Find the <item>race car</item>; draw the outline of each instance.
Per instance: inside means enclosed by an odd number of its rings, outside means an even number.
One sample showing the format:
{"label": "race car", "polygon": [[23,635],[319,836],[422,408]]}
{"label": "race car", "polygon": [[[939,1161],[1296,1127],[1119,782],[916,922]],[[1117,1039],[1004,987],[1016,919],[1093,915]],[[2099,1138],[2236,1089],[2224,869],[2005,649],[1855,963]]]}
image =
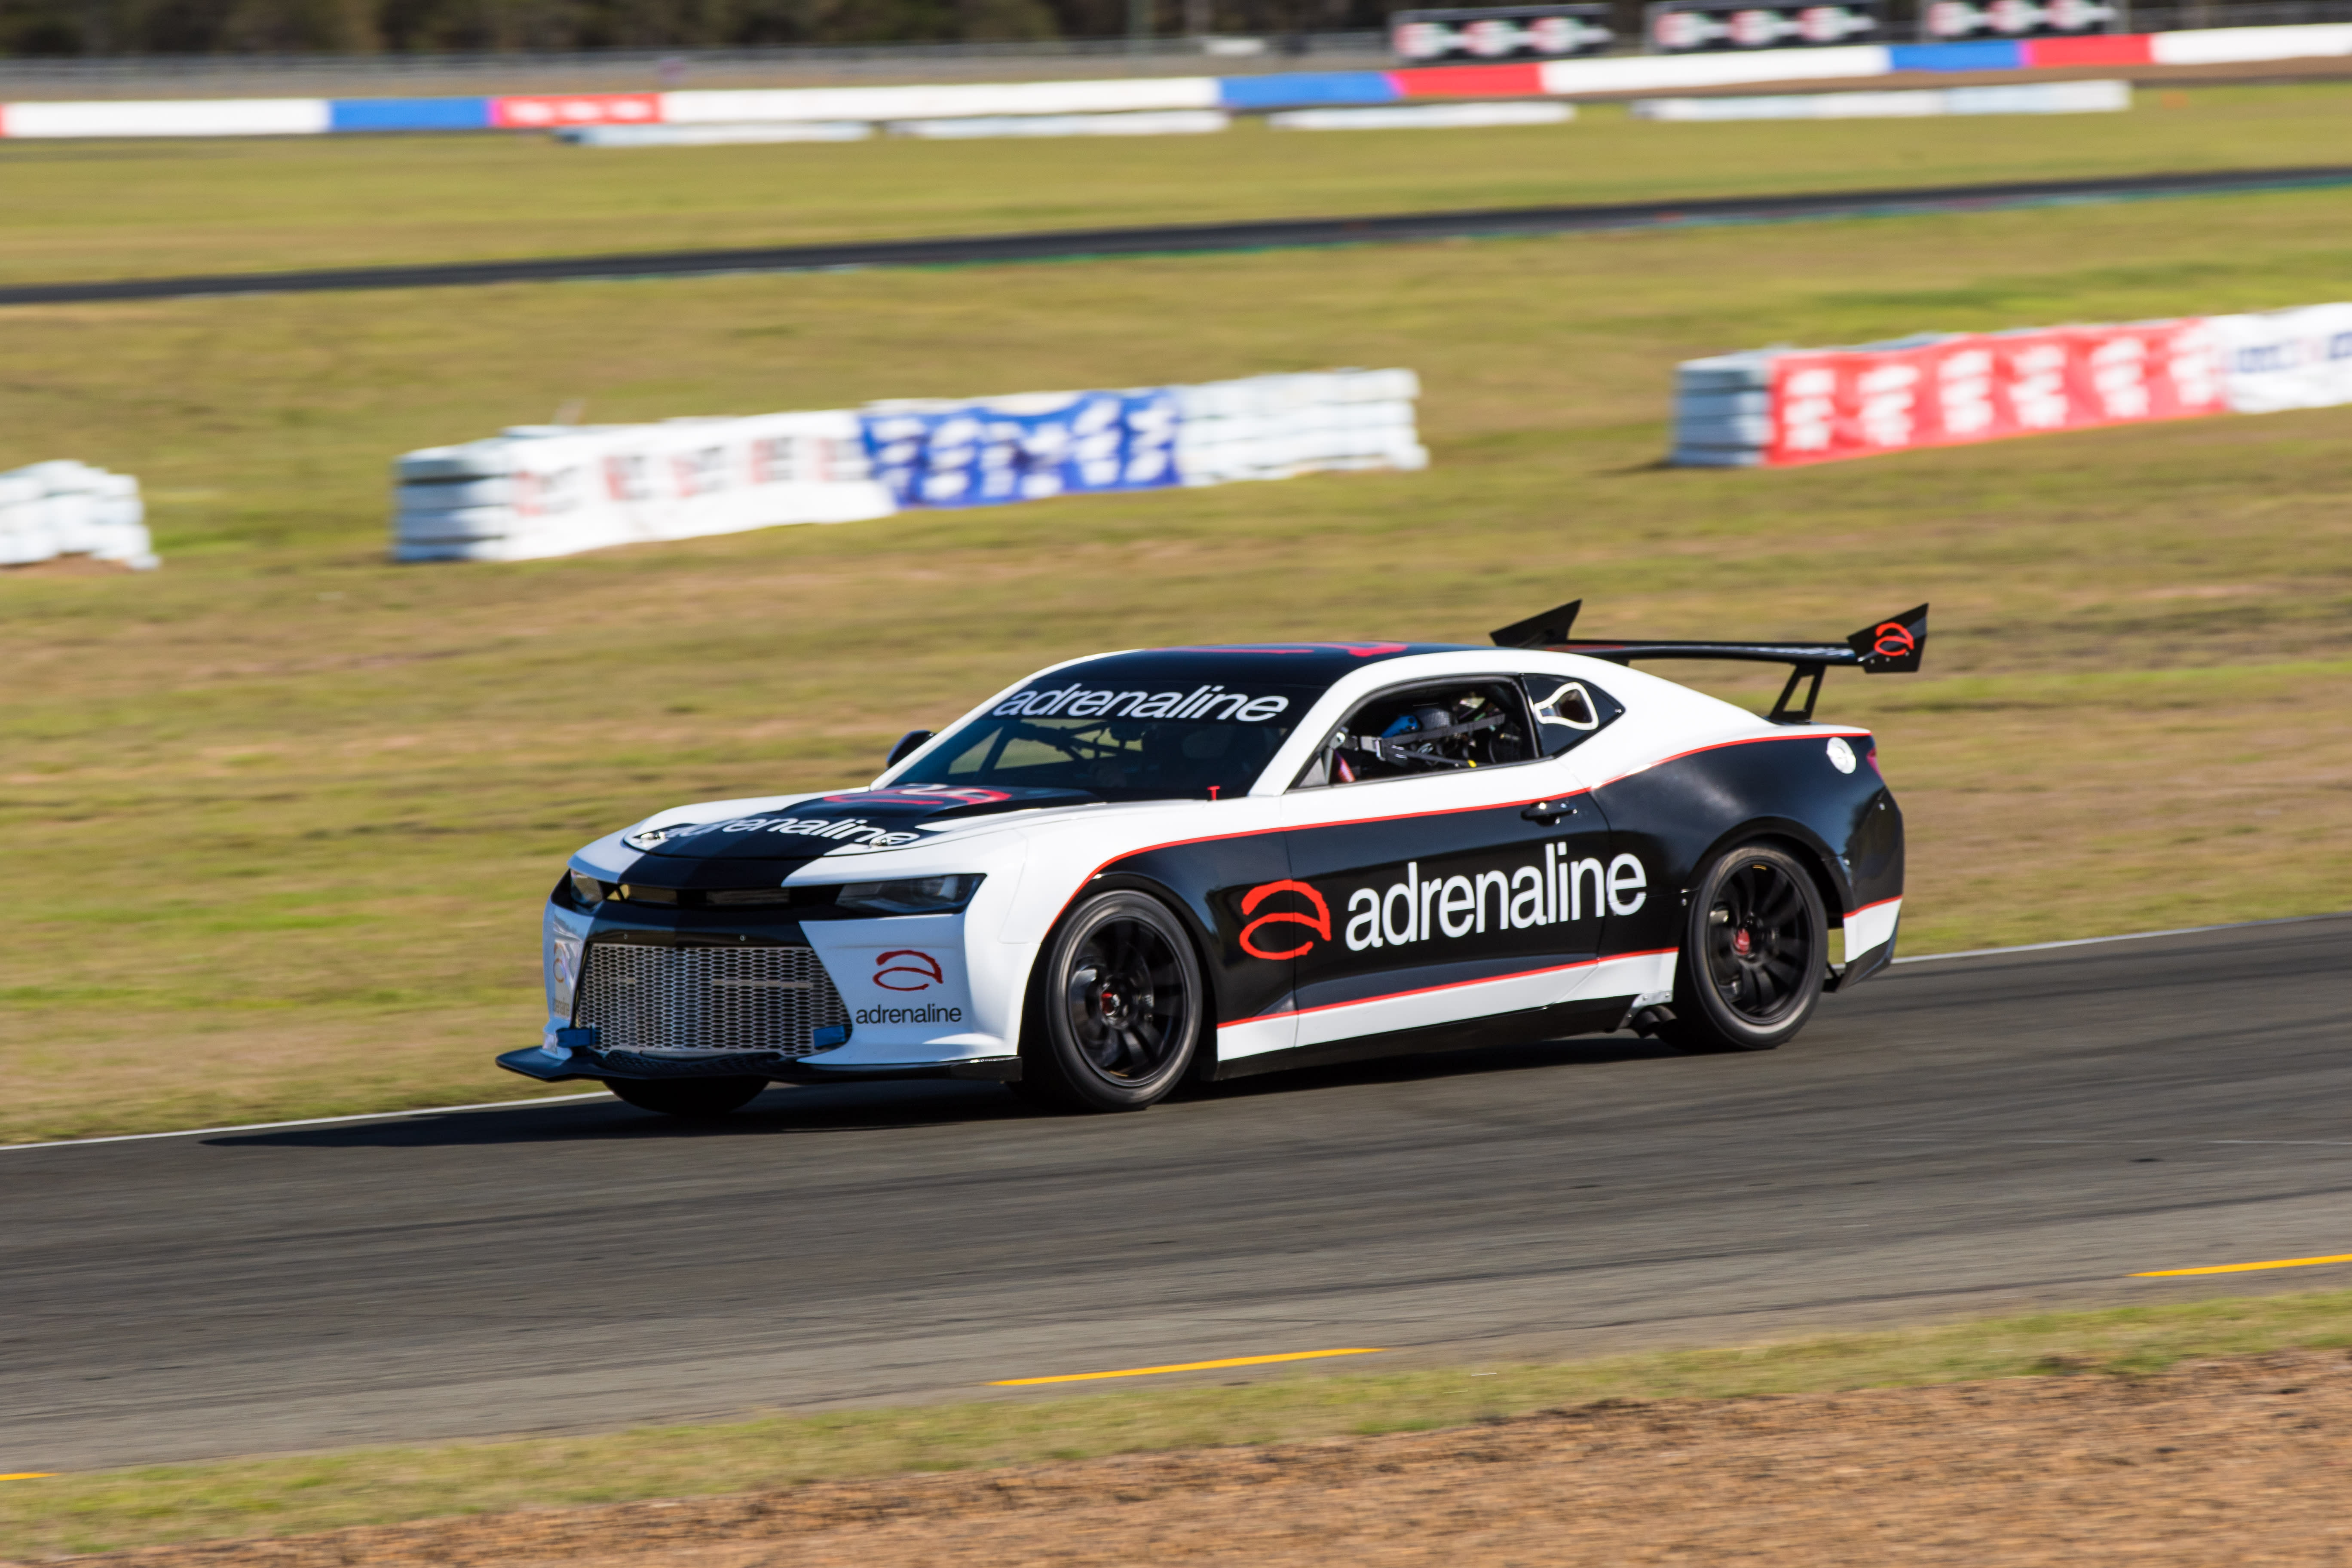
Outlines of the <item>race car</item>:
{"label": "race car", "polygon": [[[866,788],[711,802],[664,810],[581,848],[556,883],[542,915],[547,1020],[540,1044],[499,1056],[499,1065],[538,1080],[598,1079],[632,1105],[686,1117],[724,1114],[773,1083],[923,1077],[999,1080],[1034,1102],[1076,1111],[1140,1110],[1184,1084],[1361,1058],[1631,1029],[1694,1050],[1767,1050],[1798,1034],[1824,994],[1859,983],[1893,956],[1905,872],[1902,821],[1868,731],[1812,719],[1825,670],[1916,671],[1927,639],[1925,605],[1832,644],[1588,639],[1571,637],[1580,600],[1501,629],[1488,647],[1377,641],[1183,647],[1116,652],[1059,663],[990,697],[943,731],[908,733]],[[1779,700],[1763,717],[1632,667],[1655,659],[1760,660],[1791,667]]]}

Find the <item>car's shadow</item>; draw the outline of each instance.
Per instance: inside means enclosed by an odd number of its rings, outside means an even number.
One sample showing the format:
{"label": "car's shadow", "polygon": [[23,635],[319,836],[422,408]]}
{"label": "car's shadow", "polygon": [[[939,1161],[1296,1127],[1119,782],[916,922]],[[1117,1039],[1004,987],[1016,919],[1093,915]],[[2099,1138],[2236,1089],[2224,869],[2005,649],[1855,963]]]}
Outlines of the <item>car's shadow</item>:
{"label": "car's shadow", "polygon": [[[375,1121],[212,1136],[203,1142],[230,1148],[398,1149],[552,1142],[762,1137],[1064,1120],[1034,1108],[994,1083],[918,1080],[773,1088],[732,1115],[696,1121],[642,1111],[615,1099],[557,1101],[545,1105],[430,1113]],[[1659,1042],[1619,1036],[1536,1045],[1413,1054],[1185,1087],[1171,1102],[1203,1107],[1221,1101],[1315,1093],[1355,1086],[1564,1069],[1676,1058],[1677,1053]]]}

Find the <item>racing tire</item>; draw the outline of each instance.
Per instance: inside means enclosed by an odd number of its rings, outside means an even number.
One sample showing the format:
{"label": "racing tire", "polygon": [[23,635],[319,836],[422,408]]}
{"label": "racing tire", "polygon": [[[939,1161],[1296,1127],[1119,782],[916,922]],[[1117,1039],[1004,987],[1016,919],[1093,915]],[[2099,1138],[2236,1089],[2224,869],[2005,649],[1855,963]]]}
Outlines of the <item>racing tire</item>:
{"label": "racing tire", "polygon": [[1791,855],[1771,847],[1748,844],[1719,856],[1699,879],[1690,901],[1678,963],[1673,1020],[1660,1031],[1671,1045],[1690,1052],[1758,1051],[1774,1048],[1801,1032],[1817,1005],[1828,965],[1825,909],[1813,878]]}
{"label": "racing tire", "polygon": [[744,1105],[768,1087],[768,1079],[751,1077],[727,1077],[705,1079],[607,1079],[604,1086],[625,1101],[645,1110],[691,1120],[719,1119]]}
{"label": "racing tire", "polygon": [[1023,1100],[1057,1110],[1097,1112],[1139,1110],[1164,1098],[1186,1078],[1206,1026],[1206,985],[1190,936],[1181,921],[1159,900],[1135,891],[1109,891],[1086,899],[1062,921],[1034,973],[1021,1081],[1013,1087]]}

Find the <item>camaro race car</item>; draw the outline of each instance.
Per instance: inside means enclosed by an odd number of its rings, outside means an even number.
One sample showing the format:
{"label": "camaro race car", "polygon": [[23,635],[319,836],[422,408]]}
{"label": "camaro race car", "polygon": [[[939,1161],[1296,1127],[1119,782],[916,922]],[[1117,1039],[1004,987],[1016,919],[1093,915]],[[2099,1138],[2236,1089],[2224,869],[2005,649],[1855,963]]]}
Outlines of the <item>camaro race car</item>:
{"label": "camaro race car", "polygon": [[[577,852],[543,911],[547,1022],[541,1044],[498,1058],[534,1079],[600,1079],[632,1104],[686,1116],[731,1110],[770,1084],[915,1076],[999,1079],[1037,1101],[1097,1110],[1146,1107],[1182,1082],[1395,1053],[1633,1028],[1696,1050],[1771,1048],[1798,1033],[1824,993],[1858,983],[1893,956],[1905,870],[1901,818],[1866,731],[1812,721],[1824,669],[1916,670],[1927,642],[1925,605],[1832,644],[1578,640],[1574,603],[1495,633],[1493,647],[1368,641],[1180,647],[1113,653],[1059,664],[992,696],[940,733],[910,732],[867,788],[708,803],[660,812]],[[1781,698],[1763,718],[1632,667],[1664,658],[1787,663]]]}

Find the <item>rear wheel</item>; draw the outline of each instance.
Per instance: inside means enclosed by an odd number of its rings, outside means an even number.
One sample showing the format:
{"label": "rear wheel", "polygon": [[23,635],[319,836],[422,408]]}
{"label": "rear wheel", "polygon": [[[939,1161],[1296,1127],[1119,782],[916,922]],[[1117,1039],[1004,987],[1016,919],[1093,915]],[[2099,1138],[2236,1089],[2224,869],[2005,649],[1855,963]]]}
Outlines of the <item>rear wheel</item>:
{"label": "rear wheel", "polygon": [[606,1088],[627,1103],[647,1110],[688,1119],[709,1119],[726,1115],[750,1101],[768,1087],[768,1080],[749,1076],[704,1079],[607,1079]]}
{"label": "rear wheel", "polygon": [[1691,1050],[1759,1050],[1773,1048],[1801,1032],[1817,1005],[1826,970],[1827,942],[1824,908],[1813,879],[1791,856],[1778,848],[1750,844],[1719,857],[1701,877],[1691,901],[1677,972],[1674,1022],[1663,1031],[1672,1043]]}
{"label": "rear wheel", "polygon": [[1204,982],[1189,937],[1177,917],[1157,900],[1139,892],[1100,893],[1080,904],[1056,931],[1036,973],[1019,1093],[1026,1100],[1064,1109],[1099,1111],[1139,1110],[1163,1098],[1182,1079],[1197,1050],[1204,1022]]}

